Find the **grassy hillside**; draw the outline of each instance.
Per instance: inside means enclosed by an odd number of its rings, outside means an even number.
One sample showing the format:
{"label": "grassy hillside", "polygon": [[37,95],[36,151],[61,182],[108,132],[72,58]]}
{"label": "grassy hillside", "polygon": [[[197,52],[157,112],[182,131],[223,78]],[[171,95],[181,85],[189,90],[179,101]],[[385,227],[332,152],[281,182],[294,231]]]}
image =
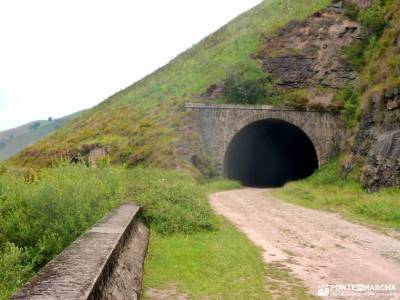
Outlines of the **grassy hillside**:
{"label": "grassy hillside", "polygon": [[175,145],[181,139],[192,135],[183,127],[185,114],[182,108],[183,103],[196,99],[212,84],[224,79],[228,67],[248,60],[259,48],[264,37],[270,35],[293,19],[302,19],[329,4],[330,0],[268,0],[240,16],[176,58],[170,63],[149,76],[111,97],[93,109],[87,112],[56,133],[33,146],[29,147],[13,159],[13,163],[28,166],[47,166],[54,158],[82,156],[85,150],[100,146],[106,146],[110,149],[111,163],[125,163],[131,165],[143,164],[148,166],[177,167],[185,163],[177,151]]}
{"label": "grassy hillside", "polygon": [[16,128],[10,129],[0,132],[0,160],[5,160],[32,144],[56,130],[60,128],[68,122],[79,115],[79,113],[76,113],[62,118],[50,120],[44,120],[34,121]]}

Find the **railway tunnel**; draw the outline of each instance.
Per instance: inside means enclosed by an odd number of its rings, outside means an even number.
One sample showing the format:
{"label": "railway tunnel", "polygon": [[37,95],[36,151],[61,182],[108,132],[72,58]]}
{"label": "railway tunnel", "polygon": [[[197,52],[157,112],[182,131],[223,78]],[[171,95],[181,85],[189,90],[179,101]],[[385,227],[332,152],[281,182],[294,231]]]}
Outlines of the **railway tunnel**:
{"label": "railway tunnel", "polygon": [[288,122],[276,119],[267,119],[254,122],[246,126],[237,133],[232,139],[227,149],[224,160],[224,173],[226,178],[240,181],[243,185],[253,187],[279,187],[289,181],[297,180],[305,178],[311,175],[318,167],[318,157],[313,144],[309,137],[298,127]]}

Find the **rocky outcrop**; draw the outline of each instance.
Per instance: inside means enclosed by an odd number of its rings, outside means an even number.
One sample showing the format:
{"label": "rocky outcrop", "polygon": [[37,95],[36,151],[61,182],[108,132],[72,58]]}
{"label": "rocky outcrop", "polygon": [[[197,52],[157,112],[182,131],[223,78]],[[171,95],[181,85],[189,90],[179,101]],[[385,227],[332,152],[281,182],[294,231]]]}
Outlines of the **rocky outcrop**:
{"label": "rocky outcrop", "polygon": [[366,188],[370,191],[374,191],[381,187],[400,187],[400,87],[389,92],[382,92],[375,96],[371,105],[370,111],[363,114],[360,123],[351,152],[351,159],[352,165],[361,164],[362,168],[361,180]]}
{"label": "rocky outcrop", "polygon": [[353,68],[346,60],[343,53],[343,49],[355,41],[363,38],[363,31],[360,25],[344,16],[339,9],[332,8],[316,13],[302,22],[296,21],[292,21],[289,25],[278,31],[276,35],[267,39],[264,43],[262,48],[255,57],[261,61],[263,70],[269,73],[277,84],[285,88],[298,88],[311,87],[319,85],[332,88],[340,88],[354,81],[357,75],[356,71]]}
{"label": "rocky outcrop", "polygon": [[364,69],[357,88],[361,95],[359,99],[361,107],[360,122],[355,134],[351,149],[344,165],[345,174],[349,173],[356,178],[361,180],[367,190],[374,191],[382,187],[400,187],[400,70],[399,66],[400,56],[400,45],[399,41],[400,33],[400,1],[389,2],[385,8],[386,13],[385,20],[385,29],[373,50],[371,58],[367,61],[367,65]]}
{"label": "rocky outcrop", "polygon": [[223,93],[223,86],[216,84],[212,84],[202,95],[201,93],[201,98],[210,99],[216,99],[222,97]]}

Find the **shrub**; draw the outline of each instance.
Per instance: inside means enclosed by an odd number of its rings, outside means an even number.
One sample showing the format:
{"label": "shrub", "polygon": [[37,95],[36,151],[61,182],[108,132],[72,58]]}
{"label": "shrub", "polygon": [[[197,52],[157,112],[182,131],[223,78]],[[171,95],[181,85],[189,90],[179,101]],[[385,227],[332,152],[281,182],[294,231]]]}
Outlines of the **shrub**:
{"label": "shrub", "polygon": [[385,1],[381,1],[377,0],[378,1],[374,1],[371,7],[367,9],[361,10],[358,15],[358,21],[369,29],[372,35],[380,36],[384,30],[385,24],[385,9],[384,7]]}
{"label": "shrub", "polygon": [[345,15],[349,18],[353,20],[356,20],[359,13],[359,9],[357,4],[351,1],[344,1]]}
{"label": "shrub", "polygon": [[0,264],[0,299],[6,299],[12,293],[14,288],[21,285],[30,278],[33,272],[31,264],[26,262],[28,254],[26,250],[21,248],[16,247],[15,245],[10,243],[6,243],[0,251],[0,257],[1,255]]}
{"label": "shrub", "polygon": [[285,105],[295,107],[293,108],[301,109],[306,109],[308,102],[309,104],[309,100],[307,96],[307,92],[303,90],[295,90],[293,91],[288,93],[284,95],[283,94],[284,103]]}
{"label": "shrub", "polygon": [[351,128],[357,125],[358,119],[358,95],[353,86],[347,86],[336,93],[334,101],[342,104],[343,106],[341,113],[344,120],[348,128]]}
{"label": "shrub", "polygon": [[270,81],[268,75],[262,71],[256,63],[252,61],[239,63],[228,69],[227,73],[227,77],[223,84],[223,93],[228,102],[242,104],[257,104],[266,94],[267,85]]}
{"label": "shrub", "polygon": [[345,49],[345,54],[347,58],[350,62],[357,70],[361,70],[361,69],[365,64],[365,51],[368,43],[365,41],[358,41],[353,43]]}
{"label": "shrub", "polygon": [[41,171],[39,180],[25,181],[23,174],[19,177],[8,174],[0,175],[0,299],[4,299],[28,279],[33,272],[38,270],[113,208],[124,202],[135,202],[144,207],[143,220],[154,230],[162,234],[179,233],[189,233],[214,229],[214,221],[202,187],[195,182],[193,178],[174,171],[147,170],[139,168],[132,170],[120,168],[110,168],[105,165],[100,168],[90,168],[83,165],[64,165]]}

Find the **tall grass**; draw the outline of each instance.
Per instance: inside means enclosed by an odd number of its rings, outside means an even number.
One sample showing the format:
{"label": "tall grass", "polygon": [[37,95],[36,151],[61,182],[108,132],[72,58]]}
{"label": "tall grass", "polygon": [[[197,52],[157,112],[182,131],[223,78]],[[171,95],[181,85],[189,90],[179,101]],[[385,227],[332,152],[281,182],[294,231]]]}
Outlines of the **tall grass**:
{"label": "tall grass", "polygon": [[124,202],[136,202],[144,207],[143,220],[158,234],[189,233],[213,230],[215,226],[203,188],[190,177],[171,171],[149,170],[138,168],[131,170],[120,168],[89,168],[82,165],[62,165],[55,168],[41,171],[40,180],[30,183],[21,178],[8,175],[0,175],[0,299],[6,298],[45,264],[113,208]]}

